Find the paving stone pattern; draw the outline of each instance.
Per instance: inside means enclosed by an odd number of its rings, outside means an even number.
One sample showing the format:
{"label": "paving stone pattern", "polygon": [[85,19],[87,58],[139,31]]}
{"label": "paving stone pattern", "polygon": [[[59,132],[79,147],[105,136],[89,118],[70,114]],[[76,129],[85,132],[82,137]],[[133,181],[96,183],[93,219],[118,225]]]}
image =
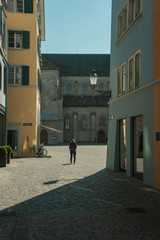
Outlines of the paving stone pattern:
{"label": "paving stone pattern", "polygon": [[91,146],[78,146],[76,164],[70,164],[68,146],[56,146],[48,147],[49,157],[45,158],[12,159],[10,164],[5,168],[0,168],[0,240],[82,240],[91,240],[89,239],[98,240],[160,240],[160,192],[143,184],[139,179],[125,177],[125,173],[116,172],[111,172],[105,169],[106,161],[106,152],[107,148],[104,144]]}

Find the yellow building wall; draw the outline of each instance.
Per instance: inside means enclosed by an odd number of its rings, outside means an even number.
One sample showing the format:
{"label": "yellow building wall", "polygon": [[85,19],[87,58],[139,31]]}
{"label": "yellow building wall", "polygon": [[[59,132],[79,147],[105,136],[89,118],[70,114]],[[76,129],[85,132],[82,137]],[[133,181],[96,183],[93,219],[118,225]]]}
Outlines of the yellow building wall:
{"label": "yellow building wall", "polygon": [[[8,49],[8,60],[9,64],[16,65],[16,64],[21,65],[29,66],[29,86],[9,86],[8,93],[8,123],[11,124],[16,123],[20,123],[20,156],[27,156],[28,152],[28,147],[34,145],[32,144],[37,144],[37,126],[38,122],[37,121],[39,112],[37,111],[39,108],[39,101],[38,80],[37,67],[38,69],[37,54],[37,9],[36,0],[34,0],[33,14],[19,13],[8,13],[8,30],[19,30],[30,31],[30,49],[14,50]],[[23,126],[24,123],[32,123],[32,126]],[[15,157],[17,154],[15,152]]]}
{"label": "yellow building wall", "polygon": [[[155,141],[155,183],[155,187],[159,189],[160,189],[160,141],[156,141],[156,133],[159,132],[160,134],[160,84],[155,84],[154,89],[154,121]],[[160,26],[160,1],[158,0],[154,0],[154,79],[155,81],[159,79],[160,79]]]}

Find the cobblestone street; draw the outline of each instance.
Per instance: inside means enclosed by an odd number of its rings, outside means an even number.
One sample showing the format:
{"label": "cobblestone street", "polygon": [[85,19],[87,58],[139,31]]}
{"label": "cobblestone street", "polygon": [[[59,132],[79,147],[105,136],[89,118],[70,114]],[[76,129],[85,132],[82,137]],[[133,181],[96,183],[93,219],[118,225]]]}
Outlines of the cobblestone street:
{"label": "cobblestone street", "polygon": [[102,145],[96,145],[94,146],[78,146],[76,164],[70,164],[68,146],[56,146],[47,148],[49,157],[45,158],[12,159],[10,164],[5,168],[0,168],[0,240],[79,240],[83,239],[104,240],[160,240],[160,192],[145,185],[140,180],[126,177],[124,173],[116,173],[105,170],[106,162],[106,146]]}

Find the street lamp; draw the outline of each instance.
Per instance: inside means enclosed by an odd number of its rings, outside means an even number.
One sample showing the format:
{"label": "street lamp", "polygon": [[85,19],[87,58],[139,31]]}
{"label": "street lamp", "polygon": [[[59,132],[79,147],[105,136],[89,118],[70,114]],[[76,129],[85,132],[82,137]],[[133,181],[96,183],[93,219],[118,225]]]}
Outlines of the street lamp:
{"label": "street lamp", "polygon": [[[93,71],[91,75],[90,76],[90,84],[92,88],[92,89],[96,89],[95,88],[97,84],[98,76],[96,73],[96,72],[94,68]],[[110,98],[111,98],[111,91],[101,90],[96,90],[94,91],[98,92],[107,99]]]}

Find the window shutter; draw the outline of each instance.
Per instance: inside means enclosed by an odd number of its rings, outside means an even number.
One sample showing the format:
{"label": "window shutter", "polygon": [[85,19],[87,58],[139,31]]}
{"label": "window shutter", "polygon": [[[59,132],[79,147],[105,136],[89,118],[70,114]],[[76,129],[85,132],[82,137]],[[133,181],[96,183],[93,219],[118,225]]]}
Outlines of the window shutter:
{"label": "window shutter", "polygon": [[29,66],[23,66],[22,69],[22,85],[29,85]]}
{"label": "window shutter", "polygon": [[0,3],[0,35],[2,35],[2,5]]}
{"label": "window shutter", "polygon": [[30,32],[28,31],[23,31],[23,48],[25,49],[29,49],[30,47]]}
{"label": "window shutter", "polygon": [[24,0],[24,12],[27,13],[33,13],[33,0]]}

